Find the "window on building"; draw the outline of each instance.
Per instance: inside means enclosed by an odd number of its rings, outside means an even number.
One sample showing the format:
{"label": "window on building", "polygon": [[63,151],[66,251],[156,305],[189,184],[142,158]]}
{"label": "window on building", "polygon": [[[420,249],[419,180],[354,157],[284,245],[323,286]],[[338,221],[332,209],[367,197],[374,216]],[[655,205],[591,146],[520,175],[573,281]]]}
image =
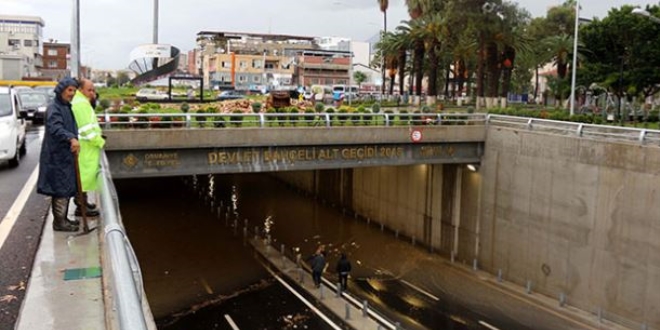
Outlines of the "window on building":
{"label": "window on building", "polygon": [[252,67],[257,69],[261,69],[263,66],[262,60],[253,60],[252,63]]}
{"label": "window on building", "polygon": [[229,68],[231,67],[231,63],[229,62],[224,62],[223,60],[222,65],[222,67],[225,68]]}
{"label": "window on building", "polygon": [[18,39],[8,39],[8,46],[20,46],[20,40]]}
{"label": "window on building", "polygon": [[245,61],[241,61],[239,62],[239,66],[242,70],[243,69],[247,68],[247,62]]}
{"label": "window on building", "polygon": [[57,50],[55,49],[48,49],[47,54],[49,56],[57,56]]}
{"label": "window on building", "polygon": [[24,41],[24,46],[27,47],[32,47],[33,45],[33,40],[24,40],[23,43]]}
{"label": "window on building", "polygon": [[246,82],[247,80],[246,76],[242,75],[239,75],[238,77],[238,81],[241,82]]}
{"label": "window on building", "polygon": [[57,68],[58,66],[58,65],[57,61],[52,60],[48,62],[48,67],[51,68]]}
{"label": "window on building", "polygon": [[267,62],[265,66],[266,69],[275,69],[275,65],[273,63],[269,63]]}
{"label": "window on building", "polygon": [[261,77],[259,76],[253,76],[253,82],[258,83],[261,81]]}

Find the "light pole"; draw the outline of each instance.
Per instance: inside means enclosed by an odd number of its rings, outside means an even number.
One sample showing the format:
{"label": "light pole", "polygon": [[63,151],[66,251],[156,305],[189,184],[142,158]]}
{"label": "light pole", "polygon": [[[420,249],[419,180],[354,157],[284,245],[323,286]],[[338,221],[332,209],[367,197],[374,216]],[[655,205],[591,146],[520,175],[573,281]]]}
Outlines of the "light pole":
{"label": "light pole", "polygon": [[575,22],[574,41],[573,48],[572,71],[571,86],[570,109],[570,116],[573,116],[575,111],[575,96],[576,80],[577,58],[578,33],[579,29],[579,21],[580,5],[580,1],[578,0],[576,1],[575,16]]}
{"label": "light pole", "polygon": [[649,19],[655,23],[660,24],[660,18],[657,17],[652,15],[647,11],[640,8],[635,8],[632,10],[632,14],[645,17]]}
{"label": "light pole", "polygon": [[76,78],[81,78],[80,75],[80,0],[74,0],[73,3],[72,29],[71,32],[71,44],[70,53],[71,57],[70,70],[71,77]]}

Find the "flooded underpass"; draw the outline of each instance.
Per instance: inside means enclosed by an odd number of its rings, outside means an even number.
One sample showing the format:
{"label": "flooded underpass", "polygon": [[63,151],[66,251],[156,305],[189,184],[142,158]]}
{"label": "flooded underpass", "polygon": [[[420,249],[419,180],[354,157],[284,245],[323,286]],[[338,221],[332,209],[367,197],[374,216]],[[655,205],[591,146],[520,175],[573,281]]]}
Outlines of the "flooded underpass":
{"label": "flooded underpass", "polygon": [[[351,293],[366,300],[390,320],[400,322],[404,329],[487,329],[484,324],[497,326],[501,329],[540,329],[533,322],[536,311],[515,306],[505,307],[495,306],[488,299],[474,300],[467,297],[493,294],[463,283],[463,275],[452,273],[447,261],[402,237],[395,238],[394,232],[377,224],[343,214],[342,210],[299,192],[267,174],[245,174],[130,180],[116,181],[123,220],[141,265],[147,297],[160,329],[232,329],[226,317],[231,317],[240,329],[331,329],[320,318],[275,281],[256,258],[252,248],[244,243],[243,228],[249,228],[250,236],[257,226],[260,235],[270,234],[276,247],[284,245],[289,254],[299,251],[303,258],[310,256],[320,244],[327,246],[329,269],[323,276],[336,282],[334,267],[341,252],[347,253],[353,265],[348,287]],[[530,322],[510,315],[507,308],[530,316]],[[569,328],[549,323],[548,329]],[[498,311],[495,315],[487,313],[494,308]]]}

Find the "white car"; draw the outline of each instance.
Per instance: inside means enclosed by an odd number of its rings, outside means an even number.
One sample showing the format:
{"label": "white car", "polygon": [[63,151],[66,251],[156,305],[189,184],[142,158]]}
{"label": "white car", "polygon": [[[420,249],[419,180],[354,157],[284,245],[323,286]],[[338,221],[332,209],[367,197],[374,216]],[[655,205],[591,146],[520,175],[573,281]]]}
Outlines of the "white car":
{"label": "white car", "polygon": [[20,116],[20,103],[16,91],[8,87],[0,87],[0,161],[8,161],[10,167],[16,167],[19,165],[21,156],[26,155],[26,120]]}
{"label": "white car", "polygon": [[150,88],[144,88],[139,90],[136,94],[136,99],[139,101],[162,101],[169,100],[169,98],[168,94],[159,90]]}

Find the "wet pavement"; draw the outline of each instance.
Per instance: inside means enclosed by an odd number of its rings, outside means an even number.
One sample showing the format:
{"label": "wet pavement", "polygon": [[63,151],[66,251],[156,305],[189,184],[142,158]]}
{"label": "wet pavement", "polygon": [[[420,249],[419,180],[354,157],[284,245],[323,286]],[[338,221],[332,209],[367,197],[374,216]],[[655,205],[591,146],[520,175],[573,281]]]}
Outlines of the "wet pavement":
{"label": "wet pavement", "polygon": [[[23,301],[35,254],[40,243],[41,232],[44,224],[44,217],[48,210],[49,202],[48,198],[37,194],[35,188],[30,193],[26,203],[0,250],[0,330],[13,330]],[[7,220],[6,216],[16,199],[35,169],[38,162],[41,145],[41,133],[44,127],[29,124],[27,135],[27,153],[21,160],[20,165],[16,168],[9,168],[7,162],[0,162],[0,223]]]}

